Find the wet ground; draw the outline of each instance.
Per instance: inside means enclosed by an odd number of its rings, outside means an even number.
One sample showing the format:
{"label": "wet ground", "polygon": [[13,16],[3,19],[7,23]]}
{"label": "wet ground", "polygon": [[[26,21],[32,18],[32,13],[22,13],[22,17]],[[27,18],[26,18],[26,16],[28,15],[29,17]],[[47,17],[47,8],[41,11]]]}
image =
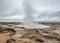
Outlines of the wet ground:
{"label": "wet ground", "polygon": [[[34,29],[30,29],[20,26],[22,27],[15,26],[17,25],[10,24],[8,25],[2,25],[3,28],[14,28],[12,29],[16,30],[16,34],[11,38],[15,40],[15,43],[60,43],[60,25],[50,25],[49,24],[50,28],[46,28],[40,29],[41,28],[37,29],[39,28]],[[1,29],[1,25],[0,27]],[[13,42],[12,41],[12,43],[13,43]]]}

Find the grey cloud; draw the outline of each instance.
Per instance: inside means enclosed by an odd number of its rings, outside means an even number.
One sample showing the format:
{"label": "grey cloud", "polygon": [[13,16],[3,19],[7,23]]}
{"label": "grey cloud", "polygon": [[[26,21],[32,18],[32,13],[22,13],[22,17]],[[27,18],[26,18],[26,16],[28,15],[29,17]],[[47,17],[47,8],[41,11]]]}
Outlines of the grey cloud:
{"label": "grey cloud", "polygon": [[45,21],[60,21],[60,11],[57,11],[49,12],[46,11],[42,13],[40,11],[38,18],[37,16],[38,21],[42,21],[40,20]]}
{"label": "grey cloud", "polygon": [[52,15],[49,16],[52,17],[59,17],[60,19],[60,11],[55,11],[55,13],[54,11]]}
{"label": "grey cloud", "polygon": [[[43,20],[49,21],[49,18],[52,22],[52,20],[55,21],[55,20],[60,21],[59,17],[60,19],[60,0],[32,0],[29,2],[27,3],[31,3],[31,5],[33,9],[32,14],[34,17],[35,18],[36,16],[36,20],[42,20],[45,21]],[[16,17],[15,19],[8,19],[10,20],[4,19],[2,18],[7,17],[17,16],[21,16],[25,15],[24,11],[23,7],[24,9],[23,5],[23,1],[25,0],[0,0],[0,21],[7,21],[5,20],[9,21],[12,20],[10,21],[15,21],[15,20],[16,19],[17,22],[18,21],[20,21],[18,17],[17,20]],[[56,10],[58,11],[55,11]],[[55,19],[54,20],[54,18],[55,18]]]}

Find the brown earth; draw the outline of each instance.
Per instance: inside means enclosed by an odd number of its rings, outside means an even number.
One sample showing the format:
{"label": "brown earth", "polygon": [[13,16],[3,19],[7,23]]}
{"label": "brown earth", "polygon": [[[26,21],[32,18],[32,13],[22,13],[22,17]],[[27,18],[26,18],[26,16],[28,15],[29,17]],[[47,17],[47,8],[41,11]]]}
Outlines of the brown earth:
{"label": "brown earth", "polygon": [[[13,28],[14,30],[16,30],[16,33],[17,35],[20,35],[19,37],[18,36],[14,36],[11,38],[14,39],[15,41],[14,43],[60,43],[60,25],[50,25],[51,27],[50,28],[44,28],[44,29],[27,29],[23,27],[17,27],[16,25],[2,25],[3,28]],[[13,42],[12,43],[13,43]]]}

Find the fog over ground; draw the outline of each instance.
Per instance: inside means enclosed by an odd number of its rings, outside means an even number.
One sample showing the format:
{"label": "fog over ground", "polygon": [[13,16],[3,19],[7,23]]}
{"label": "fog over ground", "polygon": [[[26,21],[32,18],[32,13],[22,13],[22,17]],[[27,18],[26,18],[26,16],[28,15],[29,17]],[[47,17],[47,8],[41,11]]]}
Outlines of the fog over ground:
{"label": "fog over ground", "polygon": [[[54,22],[59,22],[60,20],[60,0],[30,0],[29,4],[30,2],[33,9],[32,14],[32,15],[35,21],[41,21],[45,22],[43,21]],[[24,20],[22,19],[26,16],[25,13],[23,4],[24,0],[0,0],[0,22],[9,21],[13,22],[12,21],[16,22],[19,21],[17,22]]]}

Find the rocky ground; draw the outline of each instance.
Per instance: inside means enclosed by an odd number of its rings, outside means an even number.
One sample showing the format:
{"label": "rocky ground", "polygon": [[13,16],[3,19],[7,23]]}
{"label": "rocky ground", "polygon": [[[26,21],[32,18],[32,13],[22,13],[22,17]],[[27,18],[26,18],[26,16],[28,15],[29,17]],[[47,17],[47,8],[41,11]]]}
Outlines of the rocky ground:
{"label": "rocky ground", "polygon": [[[2,25],[3,28],[8,28],[6,27],[10,28],[14,28],[12,29],[16,30],[16,34],[11,38],[15,40],[14,42],[12,40],[12,43],[56,43],[60,43],[60,25],[50,25],[49,24],[50,28],[38,29],[39,28],[35,29],[28,29],[23,27],[19,27],[15,25],[9,24],[11,25]],[[0,27],[1,29],[1,25]]]}

